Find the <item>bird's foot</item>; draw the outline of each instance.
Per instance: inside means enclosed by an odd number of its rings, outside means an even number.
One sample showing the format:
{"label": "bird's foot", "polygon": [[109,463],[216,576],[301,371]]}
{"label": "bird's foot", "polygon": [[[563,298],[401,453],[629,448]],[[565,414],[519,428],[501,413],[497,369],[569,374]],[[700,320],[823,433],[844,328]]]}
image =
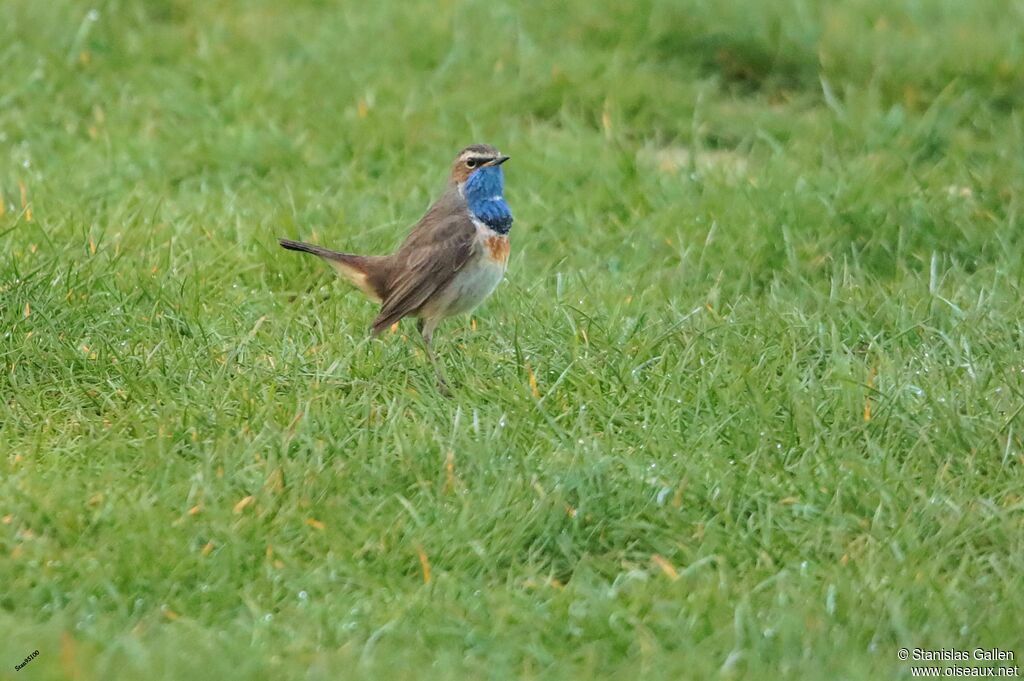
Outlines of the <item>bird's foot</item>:
{"label": "bird's foot", "polygon": [[450,388],[446,380],[442,375],[438,374],[436,378],[437,378],[437,388],[440,394],[441,394],[445,397],[452,397],[452,393]]}

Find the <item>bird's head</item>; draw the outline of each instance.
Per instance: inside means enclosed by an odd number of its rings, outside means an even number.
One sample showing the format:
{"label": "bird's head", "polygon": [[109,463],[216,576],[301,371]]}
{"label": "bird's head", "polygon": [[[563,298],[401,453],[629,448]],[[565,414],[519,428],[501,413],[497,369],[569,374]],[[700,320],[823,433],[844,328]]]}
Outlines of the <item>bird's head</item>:
{"label": "bird's head", "polygon": [[467,209],[473,218],[485,224],[499,234],[507,234],[511,227],[513,219],[510,209],[503,196],[504,180],[501,164],[509,159],[494,147],[487,145],[471,145],[460,152],[453,165],[451,173],[451,181],[465,201]]}
{"label": "bird's head", "polygon": [[500,171],[496,168],[509,159],[509,157],[501,154],[499,150],[492,146],[484,144],[477,144],[466,147],[458,154],[452,166],[450,180],[461,188],[468,179],[474,174],[485,168],[495,168],[500,176]]}

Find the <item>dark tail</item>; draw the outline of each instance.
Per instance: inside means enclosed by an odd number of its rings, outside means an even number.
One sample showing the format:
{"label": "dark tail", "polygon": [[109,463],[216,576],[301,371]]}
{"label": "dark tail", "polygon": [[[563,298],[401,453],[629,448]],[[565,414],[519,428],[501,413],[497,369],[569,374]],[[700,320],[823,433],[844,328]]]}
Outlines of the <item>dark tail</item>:
{"label": "dark tail", "polygon": [[328,261],[337,272],[372,299],[379,302],[385,297],[382,283],[386,278],[381,266],[385,259],[381,257],[369,256],[362,256],[334,251],[312,244],[282,238],[278,241],[284,249],[314,254]]}
{"label": "dark tail", "polygon": [[288,250],[310,253],[327,259],[341,261],[349,257],[354,257],[347,254],[334,251],[312,244],[282,238],[278,240],[282,247]]}

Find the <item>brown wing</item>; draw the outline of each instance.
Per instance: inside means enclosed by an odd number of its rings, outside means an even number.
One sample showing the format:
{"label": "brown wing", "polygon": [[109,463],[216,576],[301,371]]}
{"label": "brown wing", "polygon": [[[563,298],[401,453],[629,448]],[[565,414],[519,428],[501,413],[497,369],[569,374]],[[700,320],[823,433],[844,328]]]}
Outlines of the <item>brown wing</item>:
{"label": "brown wing", "polygon": [[403,317],[416,313],[436,293],[444,289],[457,273],[472,257],[476,248],[476,229],[468,215],[463,211],[434,210],[440,206],[435,206],[424,218],[393,257],[392,270],[393,274],[380,312],[373,324],[372,331],[376,335]]}

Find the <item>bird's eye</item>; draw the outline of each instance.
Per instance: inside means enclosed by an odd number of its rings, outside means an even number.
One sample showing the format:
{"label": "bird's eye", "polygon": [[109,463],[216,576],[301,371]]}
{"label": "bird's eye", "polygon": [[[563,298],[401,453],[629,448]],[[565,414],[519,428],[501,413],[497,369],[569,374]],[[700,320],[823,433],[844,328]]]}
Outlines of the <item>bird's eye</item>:
{"label": "bird's eye", "polygon": [[466,161],[466,163],[467,167],[471,168],[475,168],[478,164],[478,160],[474,158],[472,158]]}

